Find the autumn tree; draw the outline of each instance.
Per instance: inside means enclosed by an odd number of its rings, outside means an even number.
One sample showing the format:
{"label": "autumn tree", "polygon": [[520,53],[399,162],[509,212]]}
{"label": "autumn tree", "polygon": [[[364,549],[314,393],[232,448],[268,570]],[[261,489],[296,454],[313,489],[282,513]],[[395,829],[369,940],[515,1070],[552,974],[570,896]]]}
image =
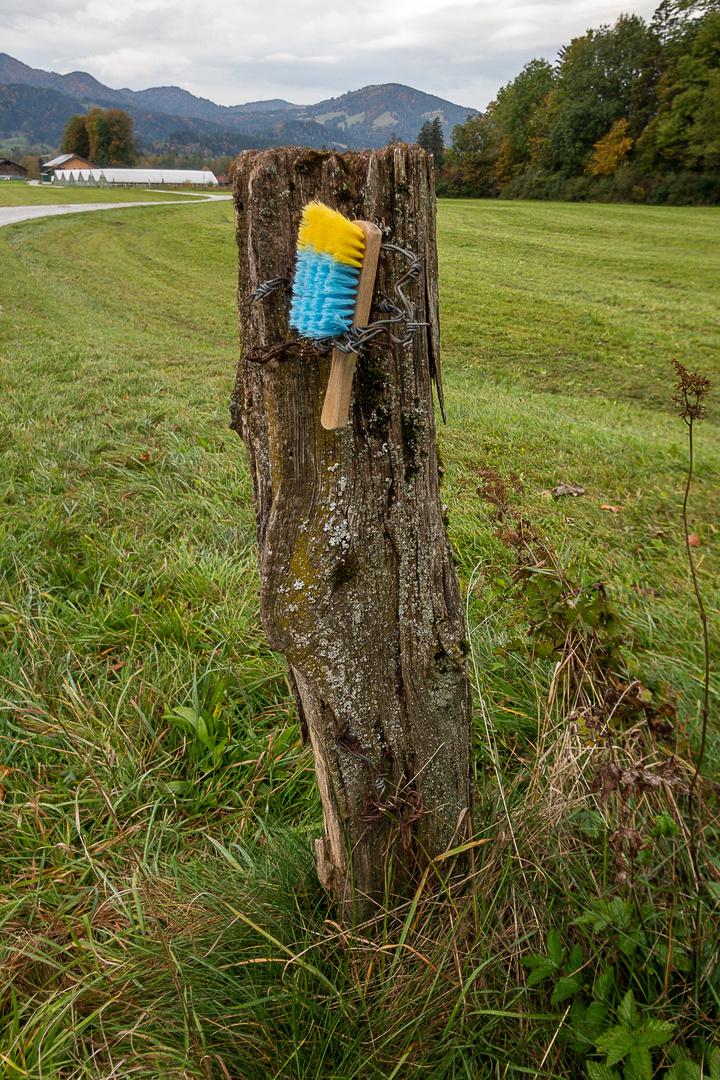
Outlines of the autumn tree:
{"label": "autumn tree", "polygon": [[622,118],[614,123],[607,134],[594,145],[594,151],[588,163],[586,171],[590,174],[596,176],[609,176],[614,173],[630,151],[634,140],[627,135],[628,125],[628,119]]}
{"label": "autumn tree", "polygon": [[137,162],[137,155],[133,133],[134,121],[125,111],[117,109],[110,109],[105,112],[105,120],[109,138],[107,151],[109,165],[132,167]]}
{"label": "autumn tree", "polygon": [[137,161],[137,150],[133,133],[134,121],[127,113],[118,109],[109,109],[105,111],[96,106],[86,115],[75,115],[68,121],[60,146],[61,152],[76,154],[89,160],[96,166],[134,166]]}
{"label": "autumn tree", "polygon": [[40,175],[40,160],[36,155],[28,154],[21,157],[19,163],[22,166],[27,170],[27,178],[34,180],[39,179]]}
{"label": "autumn tree", "polygon": [[62,137],[59,148],[61,153],[75,154],[86,159],[90,160],[90,147],[88,133],[86,125],[87,116],[76,114],[69,119]]}
{"label": "autumn tree", "polygon": [[[439,195],[482,198],[506,192],[525,197],[586,197],[595,188],[591,178],[614,177],[620,165],[631,161],[631,169],[619,172],[614,193],[623,199],[638,181],[657,187],[660,198],[669,197],[674,184],[684,184],[682,198],[693,200],[693,191],[703,201],[718,201],[720,189],[720,0],[662,0],[649,25],[637,16],[623,15],[613,24],[589,30],[561,49],[557,65],[535,59],[501,89],[486,109],[453,129],[452,144],[445,154],[445,166],[436,181]],[[420,144],[429,148],[429,122],[421,131]]]}

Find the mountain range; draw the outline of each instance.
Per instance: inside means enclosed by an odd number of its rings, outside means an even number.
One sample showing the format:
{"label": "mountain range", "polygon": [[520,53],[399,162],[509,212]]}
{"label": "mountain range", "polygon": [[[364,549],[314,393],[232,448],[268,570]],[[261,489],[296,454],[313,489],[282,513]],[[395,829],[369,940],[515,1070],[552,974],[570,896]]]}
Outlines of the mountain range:
{"label": "mountain range", "polygon": [[224,107],[176,86],[155,87],[139,91],[109,88],[87,73],[78,71],[63,75],[34,68],[0,52],[0,143],[56,148],[69,117],[96,106],[121,108],[133,116],[138,143],[149,150],[186,148],[186,152],[214,154],[233,153],[246,148],[290,144],[347,149],[378,148],[386,144],[392,132],[405,141],[414,142],[423,123],[439,116],[448,142],[452,128],[476,111],[398,83],[370,86],[304,107],[277,98]]}

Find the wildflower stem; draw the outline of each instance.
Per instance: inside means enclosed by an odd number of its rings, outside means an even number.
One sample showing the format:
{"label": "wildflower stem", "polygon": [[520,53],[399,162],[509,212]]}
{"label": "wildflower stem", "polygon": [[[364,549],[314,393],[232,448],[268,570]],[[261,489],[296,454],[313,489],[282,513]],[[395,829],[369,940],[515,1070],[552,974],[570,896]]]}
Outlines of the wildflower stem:
{"label": "wildflower stem", "polygon": [[692,581],[703,629],[704,657],[704,687],[701,720],[701,741],[694,774],[691,783],[691,792],[695,789],[702,764],[705,750],[709,705],[709,643],[706,613],[699,587],[690,541],[690,535],[687,511],[691,484],[693,473],[693,417],[686,420],[689,436],[689,457],[688,474],[683,504],[683,519],[687,554],[691,572]]}

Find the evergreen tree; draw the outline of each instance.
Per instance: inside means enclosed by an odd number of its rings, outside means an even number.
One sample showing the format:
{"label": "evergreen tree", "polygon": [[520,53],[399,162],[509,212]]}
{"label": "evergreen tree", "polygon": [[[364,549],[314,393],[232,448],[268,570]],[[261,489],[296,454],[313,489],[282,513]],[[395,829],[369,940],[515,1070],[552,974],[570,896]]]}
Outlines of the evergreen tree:
{"label": "evergreen tree", "polygon": [[435,117],[432,121],[426,120],[422,126],[418,135],[417,141],[420,146],[428,152],[433,154],[435,169],[439,171],[443,168],[445,160],[445,145],[442,124],[439,117]]}

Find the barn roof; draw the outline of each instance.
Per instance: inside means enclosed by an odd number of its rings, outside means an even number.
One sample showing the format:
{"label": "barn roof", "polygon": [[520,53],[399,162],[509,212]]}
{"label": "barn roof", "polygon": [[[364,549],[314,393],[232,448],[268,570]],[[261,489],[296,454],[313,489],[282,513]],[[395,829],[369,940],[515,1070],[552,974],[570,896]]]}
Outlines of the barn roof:
{"label": "barn roof", "polygon": [[92,164],[78,154],[72,153],[65,153],[43,164],[42,168],[45,170],[55,168],[62,168],[62,165],[74,159],[85,162],[89,168],[93,168]]}
{"label": "barn roof", "polygon": [[0,161],[0,173],[9,167],[16,171],[19,171],[26,175],[28,170],[23,166],[15,162],[11,159],[3,158]]}

